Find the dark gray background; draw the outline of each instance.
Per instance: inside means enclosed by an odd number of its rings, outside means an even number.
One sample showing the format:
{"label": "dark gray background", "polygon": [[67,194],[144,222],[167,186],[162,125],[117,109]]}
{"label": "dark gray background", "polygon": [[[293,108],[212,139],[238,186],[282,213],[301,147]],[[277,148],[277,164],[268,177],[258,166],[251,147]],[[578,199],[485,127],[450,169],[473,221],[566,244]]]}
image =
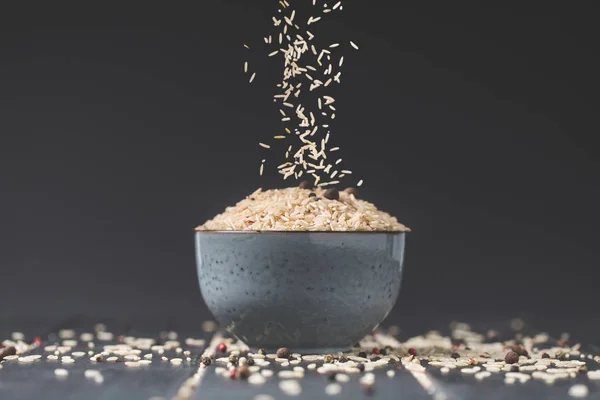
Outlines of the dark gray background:
{"label": "dark gray background", "polygon": [[[207,317],[196,283],[192,229],[258,187],[282,186],[278,176],[258,177],[258,163],[263,154],[255,144],[281,128],[277,110],[271,101],[274,81],[262,53],[252,53],[250,61],[261,68],[252,86],[242,72],[245,43],[259,45],[269,28],[276,2],[219,0],[110,8],[39,8],[0,10],[0,312],[4,315],[152,315],[158,318]],[[598,105],[598,60],[591,1],[564,8],[485,7],[477,8],[400,7],[396,1],[356,1],[314,30],[330,42],[356,40],[362,50],[348,53],[342,85],[337,89],[338,115],[332,134],[350,168],[365,179],[363,196],[414,229],[408,238],[404,287],[392,319],[408,325],[412,318],[460,317],[464,315],[526,315],[546,323],[598,323],[599,216]]]}

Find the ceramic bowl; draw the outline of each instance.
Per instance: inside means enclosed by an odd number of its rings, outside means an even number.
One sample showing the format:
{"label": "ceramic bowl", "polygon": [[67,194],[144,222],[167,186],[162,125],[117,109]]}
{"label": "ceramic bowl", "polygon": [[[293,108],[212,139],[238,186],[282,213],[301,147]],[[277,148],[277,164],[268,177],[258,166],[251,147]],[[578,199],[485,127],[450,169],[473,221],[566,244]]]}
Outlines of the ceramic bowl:
{"label": "ceramic bowl", "polygon": [[254,350],[262,348],[270,352],[282,347],[305,354],[348,350],[380,324],[392,309],[397,299],[401,283],[405,242],[405,232],[339,232],[197,231],[196,236],[196,250],[198,277],[202,295],[208,307],[220,325]]}

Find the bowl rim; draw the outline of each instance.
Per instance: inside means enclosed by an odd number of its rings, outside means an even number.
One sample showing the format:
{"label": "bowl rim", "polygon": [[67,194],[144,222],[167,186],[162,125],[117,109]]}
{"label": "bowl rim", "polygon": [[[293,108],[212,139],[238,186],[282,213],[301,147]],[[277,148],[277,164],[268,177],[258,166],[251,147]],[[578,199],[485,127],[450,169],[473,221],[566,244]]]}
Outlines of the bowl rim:
{"label": "bowl rim", "polygon": [[288,234],[385,234],[398,235],[408,233],[412,231],[363,231],[358,230],[348,231],[293,231],[271,230],[201,230],[195,229],[195,234],[206,234],[210,233],[217,234]]}

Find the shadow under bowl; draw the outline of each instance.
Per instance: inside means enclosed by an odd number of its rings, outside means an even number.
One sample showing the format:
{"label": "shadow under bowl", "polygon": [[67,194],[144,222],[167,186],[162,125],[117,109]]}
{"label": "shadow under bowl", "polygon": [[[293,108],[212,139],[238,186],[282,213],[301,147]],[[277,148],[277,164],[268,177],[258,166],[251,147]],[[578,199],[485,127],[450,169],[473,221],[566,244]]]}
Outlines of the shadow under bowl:
{"label": "shadow under bowl", "polygon": [[391,311],[398,297],[402,275],[405,241],[405,232],[299,232],[245,231],[197,231],[196,236],[196,254],[199,283],[203,299],[220,325],[254,350],[261,348],[272,352],[281,347],[305,354],[344,351],[373,331]]}

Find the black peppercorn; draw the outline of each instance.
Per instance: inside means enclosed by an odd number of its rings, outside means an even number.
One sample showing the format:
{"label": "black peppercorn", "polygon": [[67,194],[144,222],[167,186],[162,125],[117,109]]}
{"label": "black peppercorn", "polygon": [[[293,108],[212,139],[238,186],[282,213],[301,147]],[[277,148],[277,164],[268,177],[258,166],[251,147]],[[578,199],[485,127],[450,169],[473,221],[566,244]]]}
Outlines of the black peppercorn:
{"label": "black peppercorn", "polygon": [[238,361],[238,359],[237,355],[233,354],[232,353],[229,357],[229,362],[235,365]]}
{"label": "black peppercorn", "polygon": [[105,359],[104,355],[100,354],[96,356],[95,359],[98,362],[103,362]]}
{"label": "black peppercorn", "polygon": [[519,360],[519,356],[516,352],[512,351],[510,351],[506,354],[505,358],[505,362],[508,364],[513,364],[518,362]]}
{"label": "black peppercorn", "polygon": [[362,351],[358,353],[358,357],[365,358],[367,357],[366,353],[363,351]]}
{"label": "black peppercorn", "polygon": [[309,180],[303,180],[299,185],[300,188],[303,189],[309,189],[309,190],[313,188],[314,187],[312,182],[308,181]]}
{"label": "black peppercorn", "polygon": [[16,355],[16,348],[13,346],[9,346],[0,350],[0,362],[4,357]]}
{"label": "black peppercorn", "polygon": [[336,380],[337,373],[335,372],[333,372],[328,375],[328,379],[333,382],[334,381]]}
{"label": "black peppercorn", "polygon": [[279,348],[276,353],[277,357],[280,358],[289,359],[290,355],[290,353],[288,349],[284,347],[283,348]]}
{"label": "black peppercorn", "polygon": [[333,188],[326,190],[323,196],[327,199],[332,200],[339,200],[339,193],[337,189]]}
{"label": "black peppercorn", "polygon": [[266,355],[266,351],[263,349],[259,349],[258,352],[259,355],[264,355],[262,356]]}
{"label": "black peppercorn", "polygon": [[211,364],[211,360],[210,357],[204,356],[202,356],[201,361],[201,363],[205,366],[209,366]]}
{"label": "black peppercorn", "polygon": [[541,356],[543,359],[546,358],[550,358],[550,355],[548,353],[544,352]]}
{"label": "black peppercorn", "polygon": [[512,365],[510,369],[511,372],[519,372],[520,369],[518,365]]}
{"label": "black peppercorn", "polygon": [[457,359],[461,356],[456,352],[453,352],[451,355],[451,358]]}
{"label": "black peppercorn", "polygon": [[250,357],[247,360],[247,364],[248,366],[252,366],[256,363],[255,362],[254,358]]}
{"label": "black peppercorn", "polygon": [[356,368],[360,370],[359,371],[363,372],[365,369],[365,365],[362,363],[358,363],[356,367],[358,367]]}
{"label": "black peppercorn", "polygon": [[310,198],[318,196],[315,194],[317,193],[312,192],[307,196]]}
{"label": "black peppercorn", "polygon": [[346,363],[348,360],[346,356],[342,355],[343,356],[340,356],[338,361],[340,362],[338,363]]}

